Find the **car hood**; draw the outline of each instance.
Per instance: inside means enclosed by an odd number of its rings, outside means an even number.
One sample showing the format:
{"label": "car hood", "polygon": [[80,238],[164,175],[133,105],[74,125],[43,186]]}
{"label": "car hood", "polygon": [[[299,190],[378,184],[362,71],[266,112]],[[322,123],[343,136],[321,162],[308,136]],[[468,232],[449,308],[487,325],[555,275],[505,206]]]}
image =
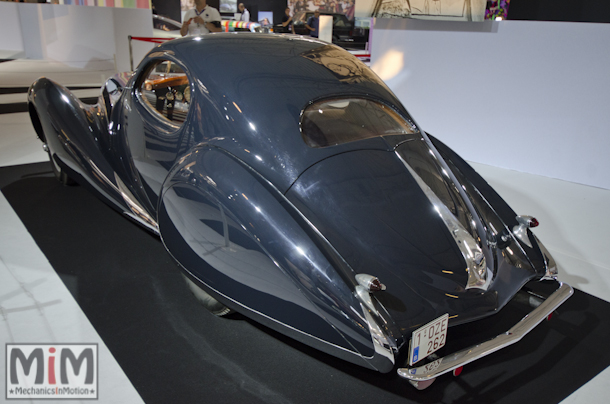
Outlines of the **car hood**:
{"label": "car hood", "polygon": [[[467,202],[448,172],[448,166],[439,162],[440,155],[433,153],[430,144],[420,135],[414,135],[391,150],[357,150],[336,155],[319,162],[304,172],[285,195],[324,236],[356,273],[364,273],[378,277],[387,289],[374,295],[391,316],[403,335],[408,335],[416,328],[446,313],[450,315],[450,326],[466,322],[492,314],[505,305],[522,286],[530,280],[540,276],[514,238],[508,248],[490,248],[484,241],[490,236],[480,231],[501,231],[506,225],[489,204],[479,196],[469,194]],[[482,262],[483,280],[477,283],[472,274],[475,269],[465,255],[464,244],[472,243],[465,248],[479,249],[477,260]],[[474,226],[477,219],[483,226]]]}

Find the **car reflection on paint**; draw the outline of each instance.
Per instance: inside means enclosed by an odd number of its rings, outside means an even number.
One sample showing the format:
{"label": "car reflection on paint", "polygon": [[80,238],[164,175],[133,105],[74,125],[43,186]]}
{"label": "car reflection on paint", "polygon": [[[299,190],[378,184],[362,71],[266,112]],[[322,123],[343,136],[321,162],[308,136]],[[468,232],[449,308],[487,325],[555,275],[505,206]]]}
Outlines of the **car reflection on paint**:
{"label": "car reflection on paint", "polygon": [[181,23],[170,18],[154,14],[153,15],[153,37],[160,38],[177,38],[181,37],[180,30],[182,25]]}
{"label": "car reflection on paint", "polygon": [[[347,49],[365,49],[366,44],[369,40],[369,27],[361,25],[356,25],[354,21],[350,21],[344,14],[338,13],[334,13],[322,11],[319,15],[324,16],[332,16],[333,22],[333,32],[332,43]],[[305,26],[309,18],[313,16],[313,11],[298,11],[293,17],[293,23],[295,34],[309,36],[309,32]]]}

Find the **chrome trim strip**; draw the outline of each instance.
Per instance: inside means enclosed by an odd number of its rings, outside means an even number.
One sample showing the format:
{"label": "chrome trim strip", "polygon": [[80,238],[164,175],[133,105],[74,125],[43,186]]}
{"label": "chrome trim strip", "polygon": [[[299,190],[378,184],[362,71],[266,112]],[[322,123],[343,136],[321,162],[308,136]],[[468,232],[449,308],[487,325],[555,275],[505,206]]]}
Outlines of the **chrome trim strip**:
{"label": "chrome trim strip", "polygon": [[[424,193],[434,208],[441,218],[447,229],[453,238],[465,261],[468,273],[468,280],[465,289],[478,289],[487,290],[492,282],[494,275],[488,264],[493,264],[493,261],[487,261],[482,248],[472,235],[464,227],[435,193],[398,152],[394,152],[406,168]],[[473,217],[477,213],[470,210]],[[458,194],[464,199],[463,194]]]}
{"label": "chrome trim strip", "polygon": [[355,289],[355,293],[361,304],[361,308],[368,326],[369,331],[374,348],[375,354],[370,358],[366,358],[380,372],[390,371],[395,366],[395,354],[398,350],[396,340],[392,338],[385,332],[376,318],[381,319],[381,316],[374,305],[370,292],[360,285],[356,285]]}
{"label": "chrome trim strip", "polygon": [[534,233],[533,236],[543,256],[545,263],[546,268],[545,271],[545,275],[540,280],[557,280],[558,274],[558,268],[556,263],[554,259],[546,248]]}
{"label": "chrome trim strip", "polygon": [[156,222],[139,203],[116,173],[114,173],[116,183],[117,183],[116,189],[120,194],[127,206],[132,212],[124,212],[127,216],[131,217],[144,226],[151,230],[156,234],[159,234],[158,224]]}
{"label": "chrome trim strip", "polygon": [[[475,208],[466,192],[465,188],[457,179],[457,178],[447,163],[442,157],[426,133],[415,121],[413,121],[419,129],[423,139],[445,173],[453,183],[457,190],[475,223],[476,232],[481,241],[480,247],[484,256],[486,261],[485,265],[486,273],[490,273],[493,277],[494,274],[493,269],[495,266],[494,254],[491,248],[491,244],[488,239],[488,235],[486,227],[482,219]],[[491,280],[484,280],[488,287]]]}
{"label": "chrome trim strip", "polygon": [[395,341],[390,338],[377,323],[370,312],[364,307],[362,307],[364,315],[369,327],[369,332],[371,333],[372,341],[374,346],[375,354],[370,358],[362,357],[370,362],[379,372],[384,372],[386,368],[389,370],[395,366],[395,358],[394,353],[397,349]]}
{"label": "chrome trim strip", "polygon": [[131,212],[125,211],[123,211],[123,214],[129,217],[133,220],[137,222],[139,224],[153,232],[155,235],[159,235],[158,227],[154,224],[142,219],[142,217]]}
{"label": "chrome trim strip", "polygon": [[495,352],[519,341],[570,297],[573,293],[573,288],[567,284],[561,283],[559,288],[538,307],[531,312],[505,333],[499,335],[492,339],[457,352],[422,366],[413,368],[399,368],[397,371],[400,377],[415,381],[422,381],[432,379]]}

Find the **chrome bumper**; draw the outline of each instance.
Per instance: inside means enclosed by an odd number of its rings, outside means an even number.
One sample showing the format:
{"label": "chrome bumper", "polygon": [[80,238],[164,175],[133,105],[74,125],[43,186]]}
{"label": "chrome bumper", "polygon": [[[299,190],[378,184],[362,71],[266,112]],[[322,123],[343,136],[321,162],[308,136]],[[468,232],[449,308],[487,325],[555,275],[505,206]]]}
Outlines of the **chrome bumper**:
{"label": "chrome bumper", "polygon": [[475,345],[422,366],[410,368],[399,368],[397,371],[401,377],[414,381],[422,381],[429,380],[481,358],[515,343],[519,341],[573,294],[573,288],[567,284],[561,283],[559,288],[551,295],[538,307],[531,312],[505,333],[499,335],[492,339],[477,345]]}

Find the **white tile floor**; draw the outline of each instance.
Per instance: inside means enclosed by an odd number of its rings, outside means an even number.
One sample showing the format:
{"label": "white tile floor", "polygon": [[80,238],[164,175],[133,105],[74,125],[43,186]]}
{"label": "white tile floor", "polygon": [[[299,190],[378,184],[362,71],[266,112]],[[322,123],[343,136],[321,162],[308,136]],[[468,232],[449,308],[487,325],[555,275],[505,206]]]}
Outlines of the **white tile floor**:
{"label": "white tile floor", "polygon": [[[141,403],[141,399],[114,358],[67,289],[2,194],[0,195],[0,342],[7,343],[98,343],[99,403]],[[2,353],[0,376],[3,385],[5,378],[5,349]],[[3,393],[0,400],[5,401]]]}
{"label": "white tile floor", "polygon": [[[143,403],[141,398],[72,296],[2,194],[0,192],[0,342],[2,346],[0,357],[0,381],[5,384],[5,343],[97,343],[99,351],[99,403]],[[0,63],[0,87],[11,87],[28,86],[33,80],[44,75],[66,85],[100,86],[102,79],[111,75],[111,71],[72,69],[57,63],[18,60],[13,62]],[[0,114],[0,167],[44,161],[48,159],[32,127],[27,113]],[[0,95],[0,104],[27,101],[24,94]],[[96,96],[100,90],[96,90],[79,96]],[[74,403],[80,400],[52,400],[56,402]],[[5,402],[5,391],[0,396],[0,402]],[[32,403],[43,403],[48,401],[33,400]]]}
{"label": "white tile floor", "polygon": [[[139,397],[101,340],[12,209],[0,193],[0,342],[56,342],[98,342],[100,346],[101,381],[112,389],[100,386],[101,396],[100,402],[141,402]],[[607,246],[609,239],[610,215],[605,212],[610,205],[610,190],[601,189],[479,164],[472,164],[519,214],[527,214],[537,217],[541,224],[535,231],[556,259],[561,269],[560,279],[581,290],[610,302],[610,250]],[[54,63],[16,61],[0,63],[0,86],[25,86],[41,75],[50,76],[65,85],[98,85],[113,72],[106,70],[73,70]],[[5,166],[44,161],[48,158],[41,148],[26,113],[0,115],[0,166]],[[610,370],[606,370],[566,399],[563,403],[577,403],[606,402]],[[0,103],[13,102],[0,96]],[[3,365],[0,378],[5,379]]]}

